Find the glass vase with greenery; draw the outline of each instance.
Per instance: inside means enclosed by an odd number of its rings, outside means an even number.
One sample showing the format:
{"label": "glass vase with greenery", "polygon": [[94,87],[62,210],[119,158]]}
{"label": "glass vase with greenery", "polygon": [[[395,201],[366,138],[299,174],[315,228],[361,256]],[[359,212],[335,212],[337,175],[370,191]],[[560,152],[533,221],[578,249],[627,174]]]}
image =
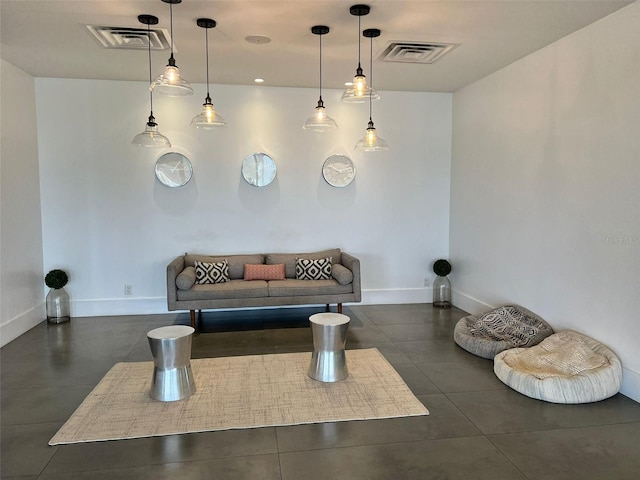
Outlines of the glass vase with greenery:
{"label": "glass vase with greenery", "polygon": [[46,297],[46,306],[47,322],[56,324],[68,322],[70,318],[69,296],[64,287],[68,282],[68,276],[65,271],[58,269],[54,269],[47,273],[45,277],[45,283],[50,290]]}
{"label": "glass vase with greenery", "polygon": [[433,267],[433,271],[437,276],[433,286],[433,306],[437,308],[451,308],[451,284],[448,276],[452,269],[451,265],[446,259],[439,259],[434,262]]}

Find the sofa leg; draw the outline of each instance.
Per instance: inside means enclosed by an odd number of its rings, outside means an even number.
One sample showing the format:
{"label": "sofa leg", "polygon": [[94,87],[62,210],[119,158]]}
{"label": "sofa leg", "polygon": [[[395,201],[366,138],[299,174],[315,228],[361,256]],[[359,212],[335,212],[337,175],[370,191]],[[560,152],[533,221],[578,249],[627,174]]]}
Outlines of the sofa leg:
{"label": "sofa leg", "polygon": [[191,327],[195,329],[196,327],[195,314],[195,310],[190,310],[190,315]]}
{"label": "sofa leg", "polygon": [[337,305],[338,313],[341,314],[342,314],[342,303],[338,303]]}

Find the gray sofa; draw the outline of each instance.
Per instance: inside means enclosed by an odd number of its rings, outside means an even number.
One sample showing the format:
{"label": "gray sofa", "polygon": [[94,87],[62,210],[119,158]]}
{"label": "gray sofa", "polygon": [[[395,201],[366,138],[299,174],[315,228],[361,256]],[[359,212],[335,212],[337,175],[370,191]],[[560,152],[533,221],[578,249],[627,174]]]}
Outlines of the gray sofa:
{"label": "gray sofa", "polygon": [[[329,304],[337,304],[338,312],[342,313],[342,302],[361,302],[361,286],[360,263],[358,259],[338,249],[332,249],[323,251],[310,253],[286,253],[223,255],[199,255],[187,253],[178,257],[167,266],[167,302],[169,311],[182,310],[190,310],[191,324],[196,329],[196,310],[218,309],[294,305],[306,305],[325,304],[329,310]],[[327,280],[296,280],[296,259],[301,258],[315,260],[331,257],[331,278]],[[223,283],[199,284],[195,282],[195,262],[217,263],[227,261],[229,281]],[[285,280],[244,280],[244,264],[265,264],[269,265],[284,264]]]}

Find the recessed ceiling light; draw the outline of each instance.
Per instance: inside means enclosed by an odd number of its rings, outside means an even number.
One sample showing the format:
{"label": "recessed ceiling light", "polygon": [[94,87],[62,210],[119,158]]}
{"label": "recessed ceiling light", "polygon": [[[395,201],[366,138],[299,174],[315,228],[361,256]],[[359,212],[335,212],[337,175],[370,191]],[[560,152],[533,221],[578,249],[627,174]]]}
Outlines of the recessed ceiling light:
{"label": "recessed ceiling light", "polygon": [[252,35],[245,37],[245,40],[250,43],[259,44],[266,44],[271,42],[271,40],[268,36],[262,35]]}
{"label": "recessed ceiling light", "polygon": [[260,78],[255,78],[254,81],[256,83],[263,83],[264,81],[264,79]]}

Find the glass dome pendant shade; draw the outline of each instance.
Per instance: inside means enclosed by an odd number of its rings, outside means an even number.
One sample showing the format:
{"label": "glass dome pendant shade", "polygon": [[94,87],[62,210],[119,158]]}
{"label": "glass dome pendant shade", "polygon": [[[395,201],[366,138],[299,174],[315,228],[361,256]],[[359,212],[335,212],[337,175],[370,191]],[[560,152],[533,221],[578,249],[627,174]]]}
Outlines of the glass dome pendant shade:
{"label": "glass dome pendant shade", "polygon": [[367,85],[366,78],[364,75],[357,75],[362,72],[362,70],[359,63],[357,71],[350,88],[346,89],[341,98],[342,103],[350,103],[354,104],[359,103],[364,103],[370,99],[374,101],[381,99],[379,93],[371,86]]}
{"label": "glass dome pendant shade", "polygon": [[208,18],[198,18],[196,22],[198,26],[199,26],[205,30],[206,71],[207,93],[201,113],[193,117],[190,124],[192,127],[204,129],[213,129],[219,127],[224,127],[228,126],[226,120],[220,115],[216,111],[212,103],[209,92],[209,64],[208,41],[208,29],[216,27],[216,21]]}
{"label": "glass dome pendant shade", "polygon": [[[153,115],[153,92],[150,92],[150,114],[144,131],[133,138],[132,144],[141,147],[167,148],[171,146],[170,140],[158,131],[158,126]],[[149,81],[151,84],[151,58],[150,31],[150,25],[156,25],[158,22],[158,18],[151,15],[139,15],[138,20],[142,23],[147,25],[148,53],[149,77]]]}
{"label": "glass dome pendant shade", "polygon": [[189,83],[185,79],[180,76],[179,68],[175,64],[175,59],[171,56],[164,72],[154,79],[150,87],[151,90],[157,93],[169,96],[184,96],[193,94],[193,89]]}
{"label": "glass dome pendant shade", "polygon": [[355,150],[360,151],[370,152],[375,151],[385,151],[389,149],[389,147],[386,141],[380,137],[378,137],[373,122],[370,118],[366,132],[363,138],[356,143]]}
{"label": "glass dome pendant shade", "polygon": [[303,126],[304,129],[318,131],[325,131],[337,128],[337,123],[330,117],[326,113],[322,97],[320,97],[314,114],[306,120]]}
{"label": "glass dome pendant shade", "polygon": [[154,79],[150,86],[150,90],[160,94],[171,96],[184,96],[193,94],[193,89],[189,83],[185,79],[180,76],[180,71],[175,62],[173,44],[173,21],[172,8],[173,4],[179,4],[183,0],[161,0],[170,4],[170,24],[171,46],[171,54],[164,72]]}
{"label": "glass dome pendant shade", "polygon": [[225,127],[229,125],[224,118],[216,112],[214,107],[211,101],[211,99],[208,94],[203,105],[202,112],[194,117],[191,121],[190,125],[193,127],[205,129],[212,129],[218,127]]}
{"label": "glass dome pendant shade", "polygon": [[380,95],[373,87],[367,86],[359,93],[356,88],[352,86],[353,87],[346,89],[342,96],[340,100],[344,103],[356,104],[360,103],[364,103],[370,99],[376,101],[380,99]]}
{"label": "glass dome pendant shade", "polygon": [[319,39],[319,56],[320,60],[319,77],[319,99],[314,114],[305,121],[303,128],[307,130],[322,132],[338,128],[336,123],[332,118],[327,115],[322,96],[322,36],[330,32],[329,27],[322,25],[318,25],[311,28],[312,33],[318,35]]}
{"label": "glass dome pendant shade", "polygon": [[163,135],[158,131],[158,127],[151,111],[151,113],[144,131],[133,138],[132,144],[143,147],[167,148],[172,146],[168,138]]}

